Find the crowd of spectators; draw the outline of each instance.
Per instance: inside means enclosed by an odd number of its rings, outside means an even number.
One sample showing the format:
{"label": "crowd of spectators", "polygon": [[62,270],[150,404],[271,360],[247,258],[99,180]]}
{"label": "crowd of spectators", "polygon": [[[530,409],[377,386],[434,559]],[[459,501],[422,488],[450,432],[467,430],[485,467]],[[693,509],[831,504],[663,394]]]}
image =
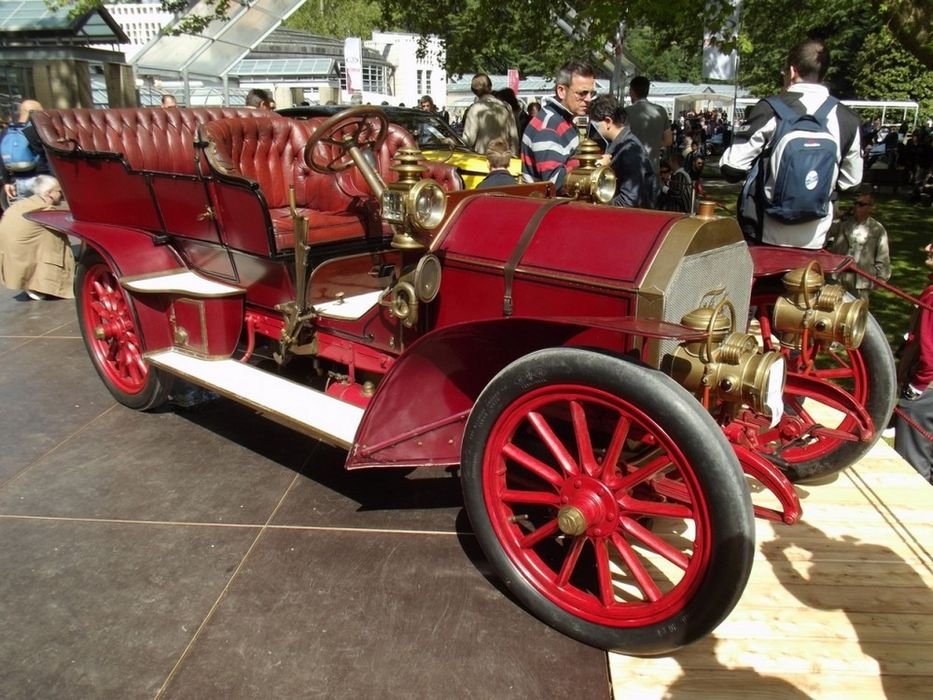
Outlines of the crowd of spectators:
{"label": "crowd of spectators", "polygon": [[861,140],[866,169],[882,169],[894,172],[894,181],[888,183],[896,187],[905,186],[911,201],[928,205],[933,201],[933,130],[927,125],[918,125],[913,131],[906,122],[897,127],[893,125],[883,126],[879,117],[864,120],[861,129]]}

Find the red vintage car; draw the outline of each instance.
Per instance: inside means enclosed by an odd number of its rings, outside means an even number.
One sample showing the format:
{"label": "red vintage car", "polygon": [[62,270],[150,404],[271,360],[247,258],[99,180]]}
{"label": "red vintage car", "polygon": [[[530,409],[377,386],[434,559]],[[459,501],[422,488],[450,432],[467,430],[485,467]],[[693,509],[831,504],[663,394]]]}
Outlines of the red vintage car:
{"label": "red vintage car", "polygon": [[[732,219],[611,208],[595,204],[614,183],[586,152],[570,183],[576,198],[557,197],[549,182],[465,192],[451,166],[423,160],[410,134],[389,122],[379,109],[363,107],[306,122],[241,109],[46,111],[32,116],[72,209],[40,213],[34,218],[84,242],[76,278],[78,321],[95,368],[117,401],[142,411],[162,405],[180,379],[247,404],[256,412],[347,450],[347,469],[459,466],[466,509],[476,536],[497,575],[528,610],[560,631],[589,644],[630,654],[666,653],[708,634],[732,610],[744,588],[754,556],[753,515],[794,522],[800,505],[787,476],[811,476],[843,467],[870,445],[890,405],[876,411],[873,363],[885,363],[877,330],[862,303],[844,299],[802,255],[751,253]],[[777,504],[753,505],[749,480],[775,495]],[[814,403],[843,415],[831,426],[810,409]],[[758,318],[759,336],[745,332],[749,316]]]}

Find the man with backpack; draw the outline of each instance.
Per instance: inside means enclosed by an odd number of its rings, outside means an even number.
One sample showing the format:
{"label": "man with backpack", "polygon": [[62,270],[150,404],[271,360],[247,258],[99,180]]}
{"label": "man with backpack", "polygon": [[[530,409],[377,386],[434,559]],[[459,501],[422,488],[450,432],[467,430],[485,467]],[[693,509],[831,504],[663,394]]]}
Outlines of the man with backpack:
{"label": "man with backpack", "polygon": [[41,142],[33,127],[29,122],[29,116],[32,111],[39,111],[43,109],[41,104],[35,100],[23,100],[19,106],[17,119],[9,124],[0,135],[0,156],[2,163],[0,170],[0,180],[3,186],[2,206],[3,210],[15,199],[26,197],[32,194],[32,188],[38,175],[50,172]]}
{"label": "man with backpack", "polygon": [[812,249],[822,248],[832,222],[836,189],[847,190],[858,186],[863,178],[858,116],[830,95],[822,81],[829,65],[829,52],[822,40],[808,39],[791,48],[783,71],[785,91],[781,94],[758,102],[749,114],[749,127],[746,132],[737,134],[733,143],[723,154],[720,161],[721,173],[731,181],[746,180],[739,201],[739,223],[749,240],[767,244]]}

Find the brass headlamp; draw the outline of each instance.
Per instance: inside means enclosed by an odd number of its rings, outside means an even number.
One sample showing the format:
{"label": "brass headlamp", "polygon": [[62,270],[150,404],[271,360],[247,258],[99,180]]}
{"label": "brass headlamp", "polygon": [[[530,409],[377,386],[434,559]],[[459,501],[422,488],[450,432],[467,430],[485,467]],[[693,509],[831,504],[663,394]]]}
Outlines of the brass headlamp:
{"label": "brass headlamp", "polygon": [[807,328],[816,339],[839,342],[849,349],[857,348],[861,343],[867,327],[868,311],[867,304],[862,300],[845,301],[845,291],[841,285],[826,284],[821,268],[815,260],[805,267],[793,270],[784,275],[783,282],[786,293],[776,301],[772,317],[773,330],[785,347],[799,348],[803,331]]}
{"label": "brass headlamp", "polygon": [[[774,425],[782,416],[785,367],[783,358],[779,352],[760,353],[755,336],[735,331],[735,310],[730,302],[724,300],[715,307],[700,307],[683,317],[682,324],[696,330],[707,330],[704,338],[683,343],[665,358],[663,369],[688,390],[702,398],[707,395],[711,402],[722,402],[748,405],[757,413],[770,417]],[[725,307],[730,312],[728,316],[722,311]]]}
{"label": "brass headlamp", "polygon": [[419,250],[426,246],[425,240],[442,222],[446,211],[447,197],[442,187],[434,180],[420,178],[427,168],[420,163],[423,154],[416,148],[405,147],[399,150],[390,169],[399,174],[399,179],[385,188],[381,197],[381,215],[384,221],[392,225],[394,233],[391,245],[396,248],[406,250]]}
{"label": "brass headlamp", "polygon": [[610,203],[615,195],[617,186],[617,179],[610,166],[596,166],[601,154],[597,145],[592,139],[583,139],[575,156],[580,165],[568,173],[565,183],[565,190],[568,196],[578,199],[590,200],[595,203],[604,204]]}

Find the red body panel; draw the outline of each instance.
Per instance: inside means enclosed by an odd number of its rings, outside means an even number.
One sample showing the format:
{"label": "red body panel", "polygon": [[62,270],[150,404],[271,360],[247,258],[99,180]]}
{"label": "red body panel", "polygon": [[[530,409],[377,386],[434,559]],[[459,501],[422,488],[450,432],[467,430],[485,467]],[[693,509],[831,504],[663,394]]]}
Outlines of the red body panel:
{"label": "red body panel", "polygon": [[120,276],[137,276],[182,269],[186,267],[175,250],[170,245],[158,245],[153,234],[137,229],[74,220],[73,212],[61,210],[33,212],[31,218],[58,232],[80,238],[100,253]]}
{"label": "red body panel", "polygon": [[[518,260],[511,291],[514,316],[554,317],[593,316],[621,317],[633,315],[635,292],[667,229],[677,217],[666,213],[635,211],[623,215],[621,210],[568,201],[552,207],[541,219]],[[445,261],[441,290],[436,303],[435,321],[439,327],[481,319],[501,318],[505,312],[505,266],[514,257],[528,223],[549,200],[501,197],[496,200],[496,219],[489,221],[489,199],[476,197],[466,202],[452,220],[436,248]],[[606,334],[594,344],[622,351],[617,334]],[[574,226],[583,216],[587,221],[586,229]]]}
{"label": "red body panel", "polygon": [[749,249],[754,263],[755,278],[781,275],[796,268],[806,267],[810,262],[816,261],[821,267],[824,272],[834,272],[841,268],[849,258],[822,250],[808,250],[762,245],[751,245]]}
{"label": "red body panel", "polygon": [[462,433],[469,413],[479,394],[497,372],[519,357],[542,348],[562,345],[585,329],[579,326],[527,319],[500,319],[482,322],[461,324],[435,331],[414,344],[403,354],[380,384],[357,433],[356,444],[347,457],[347,469],[377,466],[442,466],[459,463]]}
{"label": "red body panel", "polygon": [[[208,299],[197,299],[182,297],[173,299],[170,317],[178,346],[208,357],[228,357],[236,350],[244,320],[243,301],[242,296]],[[185,333],[186,341],[182,343],[177,340],[179,329]]]}
{"label": "red body panel", "polygon": [[[640,281],[664,233],[679,216],[670,213],[623,209],[566,201],[552,207],[541,220],[521,259],[519,267],[531,273],[543,272],[553,279],[553,271],[560,270],[560,278],[596,281],[615,288],[630,286]],[[485,197],[472,197],[456,213],[435,249],[500,266],[511,256],[532,216],[541,208],[556,201],[533,198],[499,197],[495,200],[495,217],[490,221],[490,200]],[[586,226],[578,225],[585,220]]]}
{"label": "red body panel", "polygon": [[162,224],[157,207],[144,174],[130,172],[123,161],[116,155],[101,155],[84,159],[65,158],[49,151],[49,163],[67,195],[70,208],[76,220],[92,222],[101,220],[100,203],[100,192],[107,192],[107,224],[155,230],[162,230]]}

